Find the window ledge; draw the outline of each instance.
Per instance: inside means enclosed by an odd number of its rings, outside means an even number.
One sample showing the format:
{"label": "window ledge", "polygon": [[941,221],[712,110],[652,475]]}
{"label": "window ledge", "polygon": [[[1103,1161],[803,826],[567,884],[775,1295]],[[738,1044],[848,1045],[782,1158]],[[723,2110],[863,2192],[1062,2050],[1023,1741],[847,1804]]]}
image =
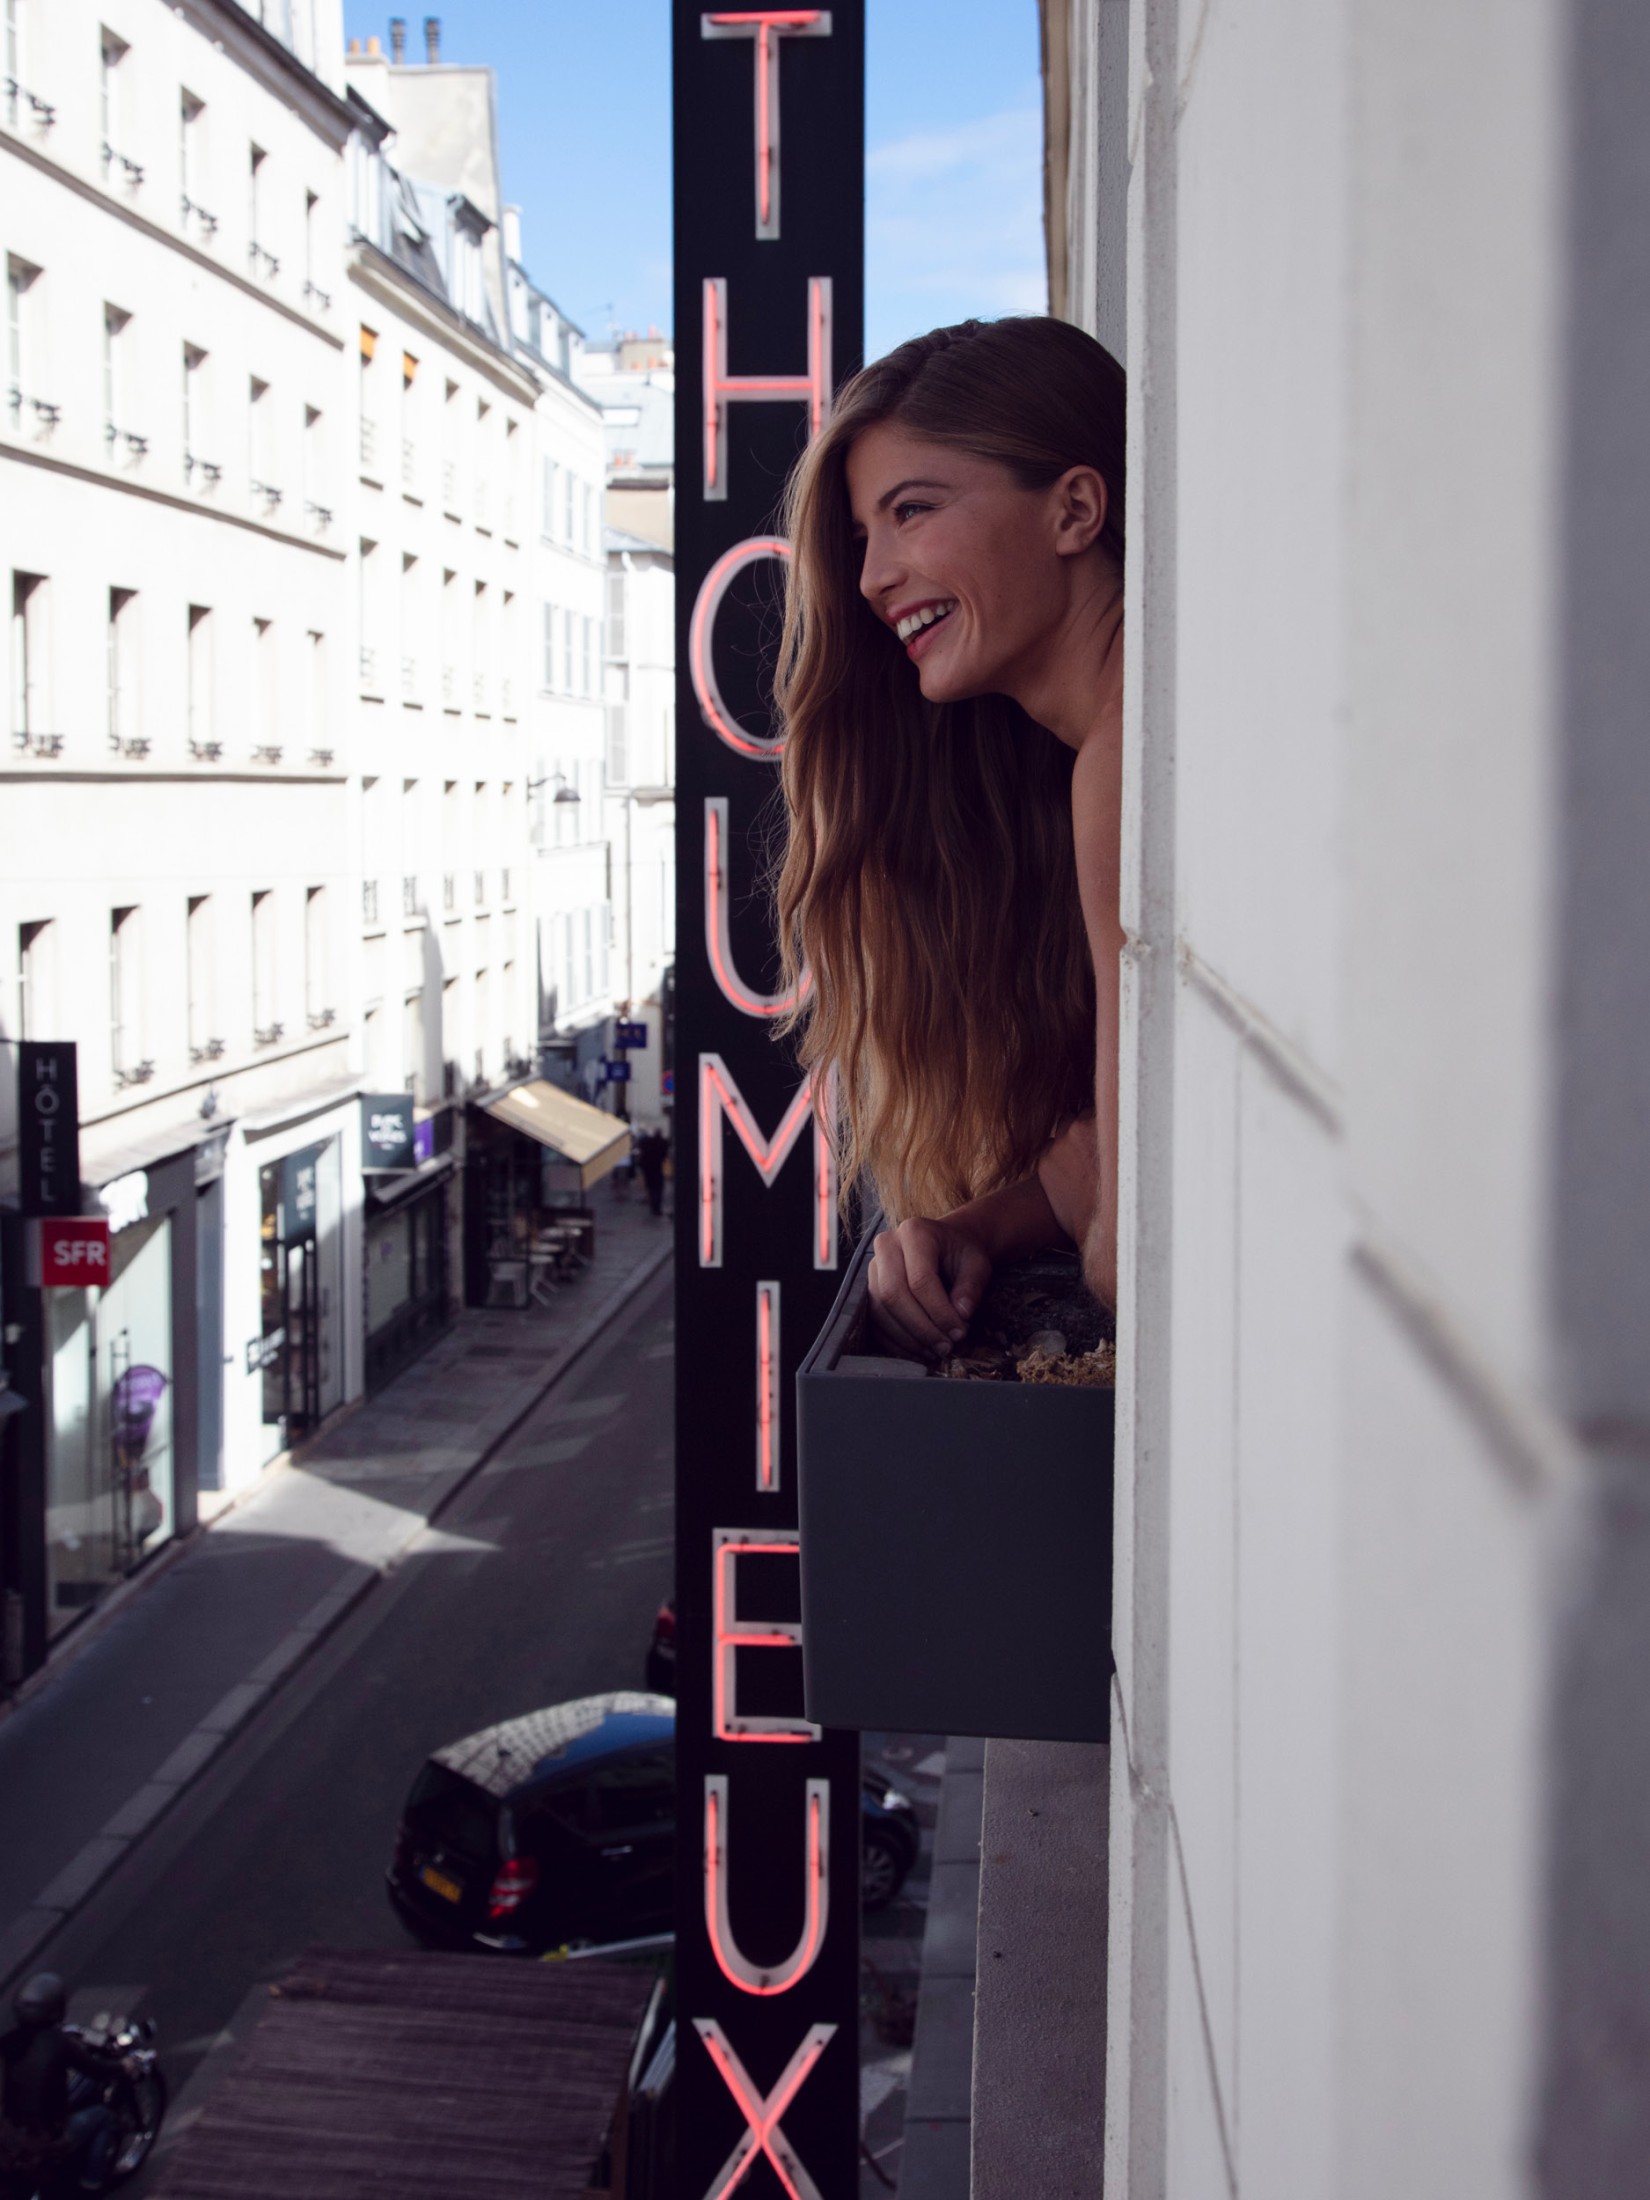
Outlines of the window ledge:
{"label": "window ledge", "polygon": [[972,2200],[1020,2200],[1026,2192],[1100,2192],[1104,2160],[1109,1749],[1105,1744],[992,1740],[986,1748],[979,1909],[979,1972],[975,2005],[972,2110]]}

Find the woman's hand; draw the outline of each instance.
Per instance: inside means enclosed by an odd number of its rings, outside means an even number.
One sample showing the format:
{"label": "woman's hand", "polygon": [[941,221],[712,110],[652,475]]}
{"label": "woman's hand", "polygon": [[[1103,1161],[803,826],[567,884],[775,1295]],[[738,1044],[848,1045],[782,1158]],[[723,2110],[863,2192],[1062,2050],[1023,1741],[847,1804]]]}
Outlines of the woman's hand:
{"label": "woman's hand", "polygon": [[979,1304],[991,1272],[992,1258],[981,1231],[968,1220],[969,1209],[943,1219],[912,1218],[877,1236],[868,1278],[872,1318],[885,1340],[902,1353],[928,1358],[943,1357],[963,1340],[969,1320]]}

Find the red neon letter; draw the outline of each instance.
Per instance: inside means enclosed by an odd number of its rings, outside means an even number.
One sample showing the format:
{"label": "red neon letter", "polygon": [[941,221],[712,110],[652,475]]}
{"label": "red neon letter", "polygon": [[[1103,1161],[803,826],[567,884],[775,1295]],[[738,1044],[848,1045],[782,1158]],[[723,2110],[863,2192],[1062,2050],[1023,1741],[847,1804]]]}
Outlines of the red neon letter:
{"label": "red neon letter", "polygon": [[724,502],[727,494],[727,414],[730,401],[806,401],[809,409],[809,440],[819,433],[831,393],[832,286],[830,277],[809,278],[807,308],[808,368],[805,374],[788,376],[730,376],[727,369],[727,286],[725,278],[706,278],[703,284],[704,499]]}
{"label": "red neon letter", "polygon": [[729,1920],[727,1847],[728,1781],[726,1775],[711,1775],[705,1779],[704,1857],[706,1921],[713,1954],[725,1977],[740,1990],[763,1997],[789,1992],[812,1967],[825,1938],[829,1912],[828,1852],[829,1780],[809,1779],[805,1785],[805,1898],[803,1923],[795,1947],[781,1963],[765,1967],[753,1964],[738,1947]]}
{"label": "red neon letter", "polygon": [[[746,1015],[769,1018],[788,1011],[798,998],[794,989],[765,995],[746,986],[735,969],[731,949],[729,915],[729,890],[725,850],[728,832],[728,800],[724,795],[705,798],[704,874],[706,949],[712,970],[724,998]],[[804,976],[800,990],[806,993],[808,980]]]}
{"label": "red neon letter", "polygon": [[780,538],[766,537],[742,540],[714,562],[705,575],[696,598],[690,626],[689,647],[690,674],[704,723],[728,746],[744,757],[775,760],[784,754],[783,736],[752,735],[732,715],[721,696],[714,667],[714,631],[717,614],[733,579],[747,567],[767,558],[788,560],[791,547]]}
{"label": "red neon letter", "polygon": [[735,1658],[739,1648],[800,1648],[801,1624],[787,1621],[743,1622],[738,1615],[737,1564],[741,1557],[755,1555],[798,1555],[798,1530],[781,1528],[773,1530],[716,1529],[713,1533],[713,1733],[718,1741],[768,1743],[814,1742],[820,1738],[821,1728],[801,1718],[740,1714],[737,1697]]}
{"label": "red neon letter", "polygon": [[830,12],[816,9],[764,9],[710,12],[701,16],[702,37],[714,40],[748,38],[755,41],[756,238],[775,241],[780,235],[780,116],[779,39],[786,37],[815,37],[831,35]]}
{"label": "red neon letter", "polygon": [[762,2096],[715,2019],[695,2019],[695,2028],[745,2119],[746,2129],[705,2195],[705,2200],[721,2200],[745,2179],[759,2154],[765,2155],[789,2200],[822,2200],[817,2188],[788,2141],[779,2123],[837,2030],[834,2024],[821,2023],[811,2026],[770,2094]]}
{"label": "red neon letter", "polygon": [[759,1491],[771,1493],[779,1488],[779,1465],[781,1453],[781,1429],[779,1396],[781,1357],[780,1332],[781,1285],[776,1279],[756,1283],[756,1485]]}
{"label": "red neon letter", "polygon": [[837,1262],[835,1158],[824,1125],[811,1105],[811,1081],[803,1081],[771,1141],[765,1140],[721,1055],[709,1053],[700,1056],[699,1196],[700,1214],[699,1253],[701,1267],[719,1268],[722,1264],[723,1228],[723,1124],[730,1122],[765,1185],[771,1188],[811,1115],[815,1148],[814,1227],[814,1268],[835,1269]]}

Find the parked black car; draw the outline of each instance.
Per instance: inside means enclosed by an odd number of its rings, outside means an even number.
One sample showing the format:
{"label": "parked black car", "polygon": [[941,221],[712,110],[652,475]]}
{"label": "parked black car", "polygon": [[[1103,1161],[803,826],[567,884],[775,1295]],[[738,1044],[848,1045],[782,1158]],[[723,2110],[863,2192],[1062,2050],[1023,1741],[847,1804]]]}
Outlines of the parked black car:
{"label": "parked black car", "polygon": [[[608,1943],[669,1931],[673,1926],[675,1841],[674,1703],[660,1694],[617,1692],[575,1700],[501,1723],[434,1753],[408,1794],[386,1882],[393,1905],[417,1938],[437,1943],[532,1954],[571,1943]],[[892,1902],[917,1856],[919,1837],[910,1799],[878,1774],[862,1782],[862,1903],[871,1910]]]}

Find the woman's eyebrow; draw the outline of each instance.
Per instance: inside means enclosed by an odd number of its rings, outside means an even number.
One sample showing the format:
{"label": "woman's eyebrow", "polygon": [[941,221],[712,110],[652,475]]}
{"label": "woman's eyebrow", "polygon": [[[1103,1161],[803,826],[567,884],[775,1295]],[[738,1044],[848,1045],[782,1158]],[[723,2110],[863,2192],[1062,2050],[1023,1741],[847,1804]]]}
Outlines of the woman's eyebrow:
{"label": "woman's eyebrow", "polygon": [[914,478],[908,478],[898,483],[888,490],[878,501],[875,509],[879,512],[885,511],[895,499],[908,490],[918,488],[944,490],[948,485],[939,481]]}

